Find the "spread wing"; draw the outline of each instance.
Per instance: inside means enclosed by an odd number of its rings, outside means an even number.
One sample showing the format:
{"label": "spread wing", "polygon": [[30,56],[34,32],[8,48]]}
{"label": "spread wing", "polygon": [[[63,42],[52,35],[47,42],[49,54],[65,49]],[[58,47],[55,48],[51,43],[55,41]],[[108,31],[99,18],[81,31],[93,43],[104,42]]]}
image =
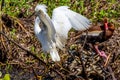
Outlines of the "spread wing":
{"label": "spread wing", "polygon": [[72,28],[74,28],[76,30],[83,31],[89,28],[91,24],[91,22],[85,17],[80,14],[77,13],[67,8],[70,8],[66,6],[60,6],[62,7],[55,8],[53,11],[52,20],[54,24],[54,26],[56,30],[56,32],[63,36],[67,39],[69,30]]}

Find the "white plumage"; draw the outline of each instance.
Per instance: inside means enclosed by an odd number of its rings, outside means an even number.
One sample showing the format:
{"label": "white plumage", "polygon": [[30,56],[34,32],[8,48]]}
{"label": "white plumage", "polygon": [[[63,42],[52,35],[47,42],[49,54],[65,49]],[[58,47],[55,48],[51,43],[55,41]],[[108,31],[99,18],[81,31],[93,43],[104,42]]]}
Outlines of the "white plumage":
{"label": "white plumage", "polygon": [[54,9],[52,14],[52,18],[51,20],[49,16],[48,16],[46,8],[48,8],[44,5],[37,5],[35,9],[37,17],[36,16],[34,27],[34,31],[40,42],[41,42],[43,51],[48,52],[46,53],[50,53],[51,56],[53,61],[60,61],[60,58],[57,50],[56,47],[60,48],[62,50],[64,48],[66,40],[68,37],[68,33],[71,28],[75,28],[73,29],[81,31],[88,29],[90,27],[91,23],[87,18],[67,8],[70,8],[67,6],[61,6],[57,8]]}

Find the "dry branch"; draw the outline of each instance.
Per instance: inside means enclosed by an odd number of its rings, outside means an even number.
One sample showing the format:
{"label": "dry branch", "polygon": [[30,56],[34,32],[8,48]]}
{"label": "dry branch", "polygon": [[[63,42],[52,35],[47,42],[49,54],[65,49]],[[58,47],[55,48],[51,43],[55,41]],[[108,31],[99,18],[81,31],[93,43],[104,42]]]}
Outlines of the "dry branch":
{"label": "dry branch", "polygon": [[[33,53],[30,51],[24,48],[20,45],[14,41],[8,38],[5,34],[6,33],[0,32],[0,34],[1,34],[11,42],[13,43],[20,48],[26,52],[30,55],[34,57],[36,59],[40,61],[44,66],[48,66],[48,64],[47,64],[41,59]],[[49,65],[50,69],[51,70],[55,72],[61,76],[63,79],[63,74],[51,67],[50,66],[52,65]]]}

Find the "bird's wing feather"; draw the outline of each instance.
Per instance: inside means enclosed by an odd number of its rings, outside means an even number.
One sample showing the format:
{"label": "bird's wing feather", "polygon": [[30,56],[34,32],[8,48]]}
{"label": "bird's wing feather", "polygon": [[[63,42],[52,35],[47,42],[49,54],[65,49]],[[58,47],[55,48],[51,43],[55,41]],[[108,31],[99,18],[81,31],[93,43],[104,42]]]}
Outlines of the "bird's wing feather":
{"label": "bird's wing feather", "polygon": [[34,26],[34,30],[35,34],[40,34],[38,33],[42,30],[41,29],[39,25],[41,21],[40,21],[39,17],[36,17]]}
{"label": "bird's wing feather", "polygon": [[87,33],[83,33],[80,35],[84,35],[93,36],[98,36],[104,31],[92,31]]}
{"label": "bird's wing feather", "polygon": [[72,26],[70,22],[64,13],[64,11],[63,13],[60,9],[59,11],[59,6],[57,9],[56,7],[53,11],[52,17],[52,21],[53,21],[56,32],[60,35],[67,39],[69,30],[70,30]]}
{"label": "bird's wing feather", "polygon": [[69,30],[72,28],[74,28],[76,30],[82,31],[88,29],[90,27],[91,23],[87,18],[67,8],[70,8],[66,6],[60,6],[62,7],[55,8],[53,11],[52,19],[54,23],[57,23],[57,26],[55,26],[56,32],[57,32],[62,35],[63,35],[67,38]]}
{"label": "bird's wing feather", "polygon": [[47,32],[47,36],[50,41],[51,41],[51,40],[55,42],[55,34],[56,32],[53,24],[49,16],[45,14],[44,13],[41,9],[40,12],[39,17],[45,26],[47,31],[45,32]]}
{"label": "bird's wing feather", "polygon": [[48,39],[46,33],[45,29],[44,31],[44,26],[39,18],[40,17],[36,17],[34,26],[34,30],[35,34],[39,40],[41,42],[43,51],[50,51],[50,50],[48,46],[49,46]]}

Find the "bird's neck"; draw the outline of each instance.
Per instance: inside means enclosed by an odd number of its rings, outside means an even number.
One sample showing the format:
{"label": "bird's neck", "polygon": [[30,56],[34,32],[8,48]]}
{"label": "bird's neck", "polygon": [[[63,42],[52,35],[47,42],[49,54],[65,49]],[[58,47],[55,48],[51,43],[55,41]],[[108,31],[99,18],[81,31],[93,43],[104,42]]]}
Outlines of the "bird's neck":
{"label": "bird's neck", "polygon": [[103,35],[105,40],[109,39],[113,34],[114,30],[115,29],[108,28],[107,30],[105,29],[103,33],[105,35]]}
{"label": "bird's neck", "polygon": [[40,21],[39,17],[36,17],[35,21],[34,30],[37,35],[41,30],[40,25],[39,27]]}

